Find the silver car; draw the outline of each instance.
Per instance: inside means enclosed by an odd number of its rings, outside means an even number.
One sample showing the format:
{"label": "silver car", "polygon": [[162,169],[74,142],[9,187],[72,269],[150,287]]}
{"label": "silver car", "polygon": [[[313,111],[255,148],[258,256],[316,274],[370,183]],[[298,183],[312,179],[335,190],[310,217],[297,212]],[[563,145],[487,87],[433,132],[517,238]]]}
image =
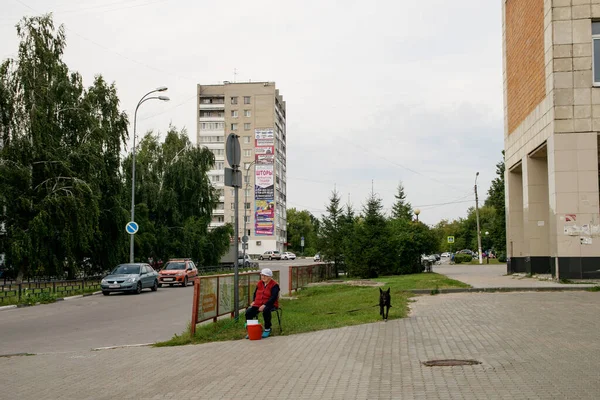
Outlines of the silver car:
{"label": "silver car", "polygon": [[141,263],[129,263],[118,265],[111,273],[102,279],[101,284],[101,288],[103,295],[108,295],[112,292],[132,292],[138,294],[145,288],[149,288],[153,291],[157,291],[158,287],[158,274],[149,264]]}

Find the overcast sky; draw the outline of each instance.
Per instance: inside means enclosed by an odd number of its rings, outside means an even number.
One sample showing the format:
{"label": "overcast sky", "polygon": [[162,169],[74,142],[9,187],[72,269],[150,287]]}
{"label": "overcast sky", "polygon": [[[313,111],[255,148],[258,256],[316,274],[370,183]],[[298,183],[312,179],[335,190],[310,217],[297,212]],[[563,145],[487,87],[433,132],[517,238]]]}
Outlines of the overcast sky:
{"label": "overcast sky", "polygon": [[345,203],[349,200],[359,211],[372,189],[382,198],[387,212],[391,208],[398,183],[402,180],[408,200],[421,210],[420,220],[429,224],[465,216],[474,199],[473,187],[477,170],[480,201],[484,202],[503,147],[501,1],[472,0],[317,1],[89,0],[0,0],[0,58],[16,57],[18,42],[14,25],[23,17],[53,12],[55,23],[66,26],[67,46],[64,59],[71,70],[79,71],[88,87],[97,73],[117,85],[121,106],[131,116],[140,97],[157,86],[169,86],[170,103],[148,101],[138,112],[138,134],[151,129],[165,133],[170,122],[179,128],[186,127],[191,140],[196,143],[196,83],[215,84],[224,81],[274,81],[287,103],[287,156],[288,208],[306,209],[318,216],[324,211],[335,186]]}

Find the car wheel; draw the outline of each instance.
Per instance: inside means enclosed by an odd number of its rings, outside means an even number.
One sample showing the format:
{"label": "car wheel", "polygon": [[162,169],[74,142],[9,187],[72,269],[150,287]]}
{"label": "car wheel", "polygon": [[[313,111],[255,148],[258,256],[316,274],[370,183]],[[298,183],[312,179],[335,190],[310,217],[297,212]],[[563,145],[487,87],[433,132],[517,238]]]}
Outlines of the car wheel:
{"label": "car wheel", "polygon": [[269,255],[269,261],[273,260],[272,259],[271,255],[270,257]]}
{"label": "car wheel", "polygon": [[111,293],[107,291],[106,291],[102,291],[102,294],[105,296],[107,296]]}
{"label": "car wheel", "polygon": [[184,278],[184,282],[182,283],[182,287],[187,287],[188,285],[188,278],[187,276]]}
{"label": "car wheel", "polygon": [[158,284],[158,288],[162,288],[163,285],[160,283]]}
{"label": "car wheel", "polygon": [[263,260],[263,257],[261,256],[259,256],[259,260]]}
{"label": "car wheel", "polygon": [[159,286],[157,281],[155,279],[154,284],[151,289],[153,291],[157,291]]}
{"label": "car wheel", "polygon": [[142,291],[142,283],[140,282],[138,282],[135,290],[134,291],[135,294],[140,294]]}

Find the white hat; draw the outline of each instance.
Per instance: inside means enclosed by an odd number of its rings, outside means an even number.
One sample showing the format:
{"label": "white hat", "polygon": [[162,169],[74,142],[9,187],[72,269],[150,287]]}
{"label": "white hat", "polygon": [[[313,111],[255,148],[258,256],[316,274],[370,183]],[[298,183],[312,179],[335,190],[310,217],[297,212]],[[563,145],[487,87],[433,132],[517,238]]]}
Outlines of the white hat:
{"label": "white hat", "polygon": [[263,275],[271,277],[273,276],[271,269],[267,268],[265,268],[261,270],[260,274]]}

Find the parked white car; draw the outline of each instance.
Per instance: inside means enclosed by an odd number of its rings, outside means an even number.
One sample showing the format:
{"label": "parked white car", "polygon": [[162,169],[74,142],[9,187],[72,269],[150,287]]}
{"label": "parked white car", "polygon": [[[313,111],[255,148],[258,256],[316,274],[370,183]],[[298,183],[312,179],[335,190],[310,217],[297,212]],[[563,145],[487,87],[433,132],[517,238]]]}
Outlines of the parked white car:
{"label": "parked white car", "polygon": [[296,255],[294,253],[290,252],[283,252],[281,256],[281,259],[284,260],[294,260],[296,259]]}
{"label": "parked white car", "polygon": [[316,262],[320,262],[321,260],[320,254],[318,253],[313,257],[313,261]]}

